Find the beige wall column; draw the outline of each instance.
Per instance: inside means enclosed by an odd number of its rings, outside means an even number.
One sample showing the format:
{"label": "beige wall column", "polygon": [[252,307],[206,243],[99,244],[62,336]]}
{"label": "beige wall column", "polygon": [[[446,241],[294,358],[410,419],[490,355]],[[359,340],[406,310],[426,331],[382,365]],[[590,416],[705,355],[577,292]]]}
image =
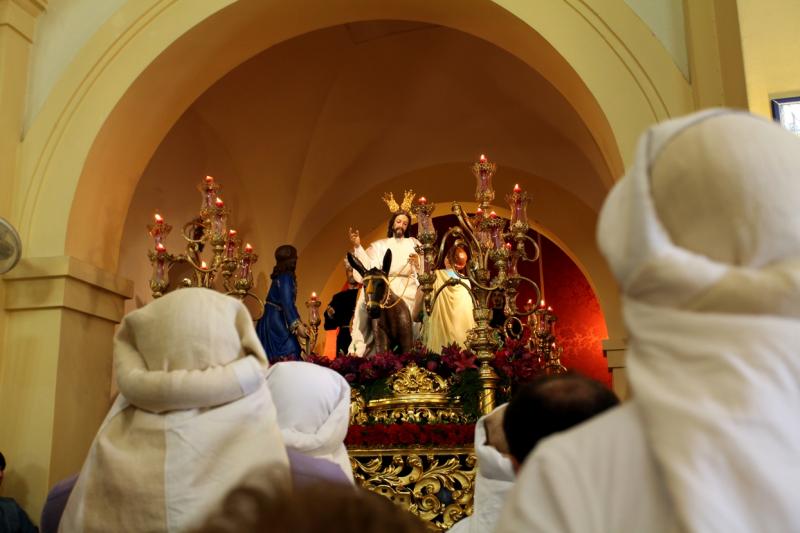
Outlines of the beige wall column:
{"label": "beige wall column", "polygon": [[747,92],[744,71],[738,12],[735,0],[684,0],[684,9],[691,82],[696,108],[717,107],[721,106],[747,109]]}
{"label": "beige wall column", "polygon": [[607,339],[603,341],[603,349],[605,357],[607,358],[609,370],[612,375],[612,387],[614,391],[621,400],[626,400],[629,394],[627,377],[625,367],[625,357],[627,346],[627,339]]}
{"label": "beige wall column", "polygon": [[4,494],[16,498],[36,522],[49,487],[80,468],[89,445],[110,404],[113,331],[123,315],[125,300],[132,296],[133,283],[70,257],[63,257],[25,259],[4,278],[8,325],[0,368],[0,445],[9,462],[8,476],[4,484]]}

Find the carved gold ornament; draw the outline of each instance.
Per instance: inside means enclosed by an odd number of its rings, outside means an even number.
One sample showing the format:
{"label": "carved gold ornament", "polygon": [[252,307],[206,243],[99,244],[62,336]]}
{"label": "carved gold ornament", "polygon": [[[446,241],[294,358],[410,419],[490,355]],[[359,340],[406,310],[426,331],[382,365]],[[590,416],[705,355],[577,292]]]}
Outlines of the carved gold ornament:
{"label": "carved gold ornament", "polygon": [[450,449],[397,449],[378,452],[367,449],[350,449],[349,453],[355,479],[363,488],[380,494],[428,522],[432,531],[448,530],[455,522],[473,513],[473,496],[476,471],[476,460],[471,448],[454,448]]}

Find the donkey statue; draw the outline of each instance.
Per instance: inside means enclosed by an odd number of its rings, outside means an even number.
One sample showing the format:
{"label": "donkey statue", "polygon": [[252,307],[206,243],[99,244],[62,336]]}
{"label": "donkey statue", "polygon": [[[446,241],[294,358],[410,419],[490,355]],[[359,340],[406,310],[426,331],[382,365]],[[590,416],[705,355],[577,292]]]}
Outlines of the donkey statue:
{"label": "donkey statue", "polygon": [[363,294],[370,326],[374,339],[372,347],[368,350],[368,354],[389,352],[396,347],[399,353],[407,353],[412,349],[413,340],[411,314],[405,302],[392,291],[389,283],[388,274],[392,260],[392,250],[387,250],[384,256],[381,269],[377,268],[368,269],[351,253],[346,254],[348,261],[355,271],[359,273],[363,279]]}

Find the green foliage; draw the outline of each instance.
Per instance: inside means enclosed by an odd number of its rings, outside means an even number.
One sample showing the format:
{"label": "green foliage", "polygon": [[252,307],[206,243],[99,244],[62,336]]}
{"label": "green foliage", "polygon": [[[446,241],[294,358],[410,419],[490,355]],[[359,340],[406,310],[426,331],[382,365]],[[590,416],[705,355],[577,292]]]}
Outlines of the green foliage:
{"label": "green foliage", "polygon": [[450,398],[458,397],[460,401],[464,414],[468,417],[470,421],[476,421],[480,416],[480,405],[479,401],[481,386],[477,370],[471,369],[460,373],[455,376],[450,386],[449,395]]}
{"label": "green foliage", "polygon": [[391,391],[388,378],[383,378],[364,383],[360,385],[361,392],[366,403],[367,402],[377,399],[391,396]]}

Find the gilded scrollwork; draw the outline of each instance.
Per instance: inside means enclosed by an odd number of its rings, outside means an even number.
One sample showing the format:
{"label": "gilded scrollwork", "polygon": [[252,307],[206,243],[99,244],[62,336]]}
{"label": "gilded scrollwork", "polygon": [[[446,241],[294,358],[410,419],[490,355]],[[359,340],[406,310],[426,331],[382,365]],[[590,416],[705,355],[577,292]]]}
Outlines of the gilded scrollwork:
{"label": "gilded scrollwork", "polygon": [[392,375],[389,379],[389,386],[395,396],[402,396],[433,393],[447,395],[448,387],[446,380],[433,372],[419,367],[416,364],[412,363]]}
{"label": "gilded scrollwork", "polygon": [[476,470],[476,459],[470,448],[443,450],[419,449],[378,451],[374,450],[350,450],[351,463],[356,481],[363,487],[386,497],[428,522],[436,532],[450,528],[455,522],[472,513],[474,481]]}
{"label": "gilded scrollwork", "polygon": [[465,423],[469,420],[464,414],[456,398],[448,397],[448,381],[436,374],[412,363],[400,370],[390,377],[388,382],[391,393],[390,397],[374,399],[368,402],[365,407],[368,417],[378,423],[388,424],[397,423],[424,423],[431,424],[454,423]]}
{"label": "gilded scrollwork", "polygon": [[359,425],[364,424],[368,421],[368,417],[366,409],[366,404],[364,398],[359,389],[353,387],[351,390],[350,417],[350,425]]}

